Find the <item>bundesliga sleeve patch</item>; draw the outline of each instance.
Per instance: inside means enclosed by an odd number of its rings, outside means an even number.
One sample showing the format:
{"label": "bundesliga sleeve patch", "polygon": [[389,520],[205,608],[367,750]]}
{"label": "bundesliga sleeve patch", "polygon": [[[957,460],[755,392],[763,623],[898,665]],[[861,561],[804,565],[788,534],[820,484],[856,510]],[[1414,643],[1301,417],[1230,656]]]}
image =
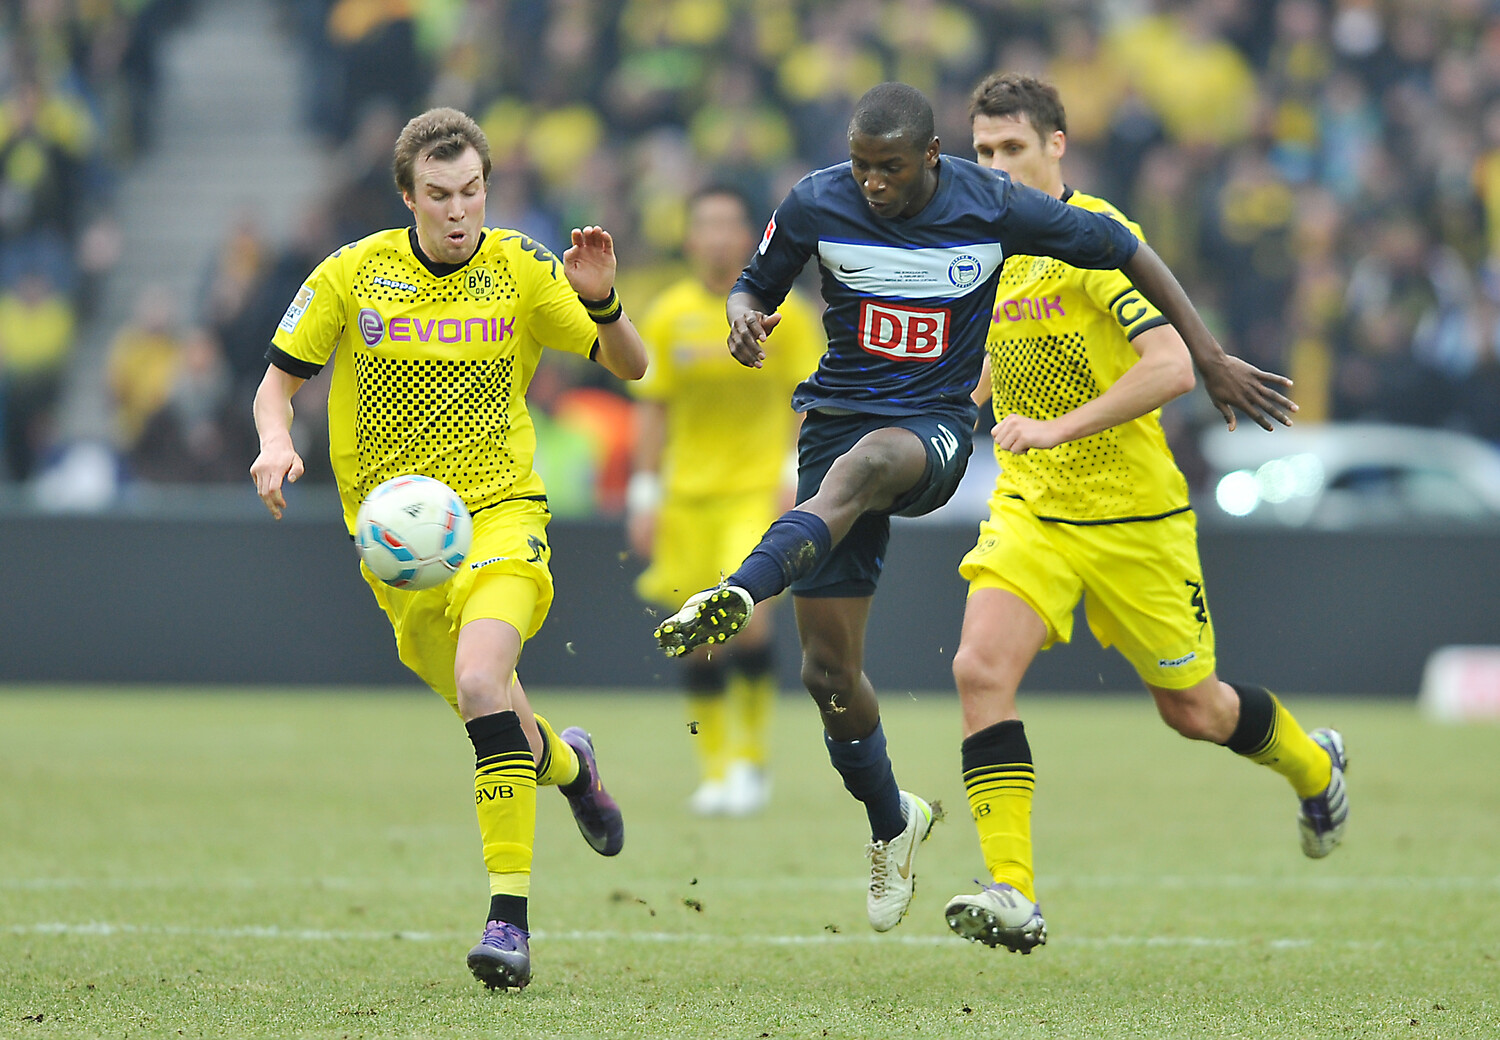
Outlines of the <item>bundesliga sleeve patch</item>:
{"label": "bundesliga sleeve patch", "polygon": [[303,284],[286,310],[279,324],[279,329],[289,334],[293,333],[314,296],[314,290],[307,285]]}
{"label": "bundesliga sleeve patch", "polygon": [[761,255],[765,254],[775,233],[777,227],[774,211],[764,231],[763,236],[757,251]]}

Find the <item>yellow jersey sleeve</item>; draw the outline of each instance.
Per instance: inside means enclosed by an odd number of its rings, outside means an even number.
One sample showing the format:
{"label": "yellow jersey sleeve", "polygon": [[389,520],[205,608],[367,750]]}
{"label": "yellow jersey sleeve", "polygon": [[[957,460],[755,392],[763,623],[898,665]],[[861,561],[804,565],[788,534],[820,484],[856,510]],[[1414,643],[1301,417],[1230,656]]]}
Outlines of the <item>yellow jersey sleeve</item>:
{"label": "yellow jersey sleeve", "polygon": [[332,356],[344,334],[347,311],[346,303],[349,286],[348,262],[354,251],[354,245],[345,245],[323,260],[307,278],[288,305],[273,335],[272,343],[292,364],[278,367],[301,369],[290,374],[307,378],[315,374]]}
{"label": "yellow jersey sleeve", "polygon": [[562,259],[538,242],[517,232],[501,231],[501,243],[507,250],[522,298],[529,304],[531,334],[541,346],[587,357],[591,355],[597,339],[597,328],[564,275]]}
{"label": "yellow jersey sleeve", "polygon": [[[1117,269],[1091,270],[1080,270],[1082,287],[1099,312],[1110,314],[1128,339],[1132,340],[1143,331],[1169,323],[1159,310],[1139,293],[1124,273]],[[1140,227],[1103,199],[1075,193],[1072,203],[1105,214],[1124,224],[1144,244],[1146,238]]]}

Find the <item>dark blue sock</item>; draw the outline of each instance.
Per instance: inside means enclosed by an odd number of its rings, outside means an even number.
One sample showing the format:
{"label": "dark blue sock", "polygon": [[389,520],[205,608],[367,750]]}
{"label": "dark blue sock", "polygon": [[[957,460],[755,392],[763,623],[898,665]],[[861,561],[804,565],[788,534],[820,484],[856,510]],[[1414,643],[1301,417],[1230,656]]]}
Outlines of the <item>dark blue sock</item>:
{"label": "dark blue sock", "polygon": [[788,587],[798,578],[810,572],[829,551],[832,544],[831,535],[823,519],[809,512],[791,509],[769,527],[758,545],[728,579],[729,584],[745,589],[756,603],[770,598]]}
{"label": "dark blue sock", "polygon": [[900,793],[887,752],[886,741],[881,726],[878,722],[875,730],[865,739],[854,741],[835,741],[825,733],[825,742],[832,763],[841,775],[847,790],[865,805],[873,840],[888,841],[902,832],[907,824],[901,806]]}

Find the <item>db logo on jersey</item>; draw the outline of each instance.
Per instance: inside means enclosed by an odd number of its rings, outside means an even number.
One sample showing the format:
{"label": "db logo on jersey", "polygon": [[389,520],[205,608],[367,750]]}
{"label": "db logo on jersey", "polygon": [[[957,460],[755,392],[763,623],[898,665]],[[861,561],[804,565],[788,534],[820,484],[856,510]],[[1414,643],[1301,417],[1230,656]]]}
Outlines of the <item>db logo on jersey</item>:
{"label": "db logo on jersey", "polygon": [[933,361],[939,359],[948,348],[950,315],[948,309],[932,309],[880,304],[867,299],[861,302],[859,344],[867,352],[905,361]]}

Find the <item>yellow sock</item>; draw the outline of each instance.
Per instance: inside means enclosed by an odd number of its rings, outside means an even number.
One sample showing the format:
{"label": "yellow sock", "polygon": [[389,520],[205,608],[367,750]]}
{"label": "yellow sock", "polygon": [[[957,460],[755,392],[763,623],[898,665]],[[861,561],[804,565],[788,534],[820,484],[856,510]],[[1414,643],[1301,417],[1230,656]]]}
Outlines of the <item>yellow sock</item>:
{"label": "yellow sock", "polygon": [[577,778],[580,767],[576,753],[570,745],[560,739],[545,718],[539,714],[534,715],[544,743],[544,749],[537,769],[536,786],[560,786],[568,784]]}
{"label": "yellow sock", "polygon": [[729,679],[726,691],[729,711],[735,719],[733,758],[763,767],[769,759],[768,738],[774,712],[777,688],[774,676],[767,674],[751,677],[735,674]]}
{"label": "yellow sock", "polygon": [[472,720],[466,725],[476,749],[475,800],[485,865],[489,874],[492,894],[528,895],[536,818],[536,770],[531,751],[515,712],[508,711]]}
{"label": "yellow sock", "polygon": [[722,780],[726,772],[726,753],[727,749],[725,696],[722,692],[709,695],[691,694],[687,697],[688,719],[695,733],[691,738],[702,776],[704,780]]}
{"label": "yellow sock", "polygon": [[965,772],[965,785],[986,866],[994,881],[1010,885],[1035,902],[1030,818],[1034,787],[1034,772],[1031,763],[1012,763],[1003,765],[982,767]]}
{"label": "yellow sock", "polygon": [[1328,753],[1312,739],[1274,695],[1260,687],[1231,684],[1241,698],[1240,722],[1226,746],[1244,757],[1268,767],[1287,778],[1300,798],[1309,798],[1321,793],[1330,783],[1332,766]]}
{"label": "yellow sock", "polygon": [[1022,722],[1008,719],[965,738],[961,747],[966,792],[986,865],[993,881],[1010,885],[1035,902],[1033,858],[1030,821],[1034,787],[1034,766]]}

